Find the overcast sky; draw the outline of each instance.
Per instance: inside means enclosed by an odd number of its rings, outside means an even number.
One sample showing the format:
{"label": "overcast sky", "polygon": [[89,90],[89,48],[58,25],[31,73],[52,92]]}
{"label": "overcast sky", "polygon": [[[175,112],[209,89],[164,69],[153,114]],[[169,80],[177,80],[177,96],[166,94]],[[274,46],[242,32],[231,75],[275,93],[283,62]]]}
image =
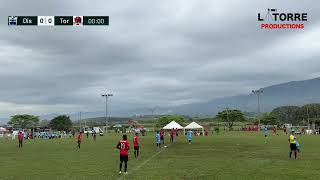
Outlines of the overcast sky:
{"label": "overcast sky", "polygon": [[[110,100],[110,114],[138,107],[169,106],[206,101],[214,98],[248,93],[253,89],[293,80],[299,80],[320,77],[320,2],[312,0],[297,1],[287,0],[266,0],[262,1],[242,0],[174,0],[161,1],[141,0],[137,1],[127,0],[115,1],[99,0],[92,1],[58,0],[45,1],[0,0],[0,118],[19,113],[47,114],[52,113],[71,113],[81,111],[104,111],[105,100],[100,95],[107,91],[115,94]],[[98,27],[7,27],[7,19],[8,15],[61,15],[110,15],[110,26]],[[308,12],[308,19],[303,30],[260,30],[256,13],[265,13],[268,8],[276,8],[280,11],[295,12]]]}

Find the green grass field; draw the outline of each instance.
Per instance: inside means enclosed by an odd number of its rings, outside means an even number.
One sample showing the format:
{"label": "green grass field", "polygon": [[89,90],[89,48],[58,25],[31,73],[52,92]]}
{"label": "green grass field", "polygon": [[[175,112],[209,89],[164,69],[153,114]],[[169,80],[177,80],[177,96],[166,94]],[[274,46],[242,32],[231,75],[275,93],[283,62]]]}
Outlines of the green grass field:
{"label": "green grass field", "polygon": [[[8,140],[0,139],[0,155],[1,159],[0,172],[0,179],[78,179],[171,179],[242,179],[246,180],[255,179],[282,179],[320,179],[320,137],[316,136],[299,136],[297,137],[302,147],[302,150],[297,160],[288,158],[289,147],[288,146],[288,137],[284,135],[275,136],[271,135],[266,141],[262,134],[253,133],[231,132],[222,132],[218,135],[211,135],[207,137],[194,137],[193,143],[189,145],[184,136],[179,136],[176,142],[161,150],[156,149],[154,134],[149,133],[148,136],[140,137],[141,145],[140,159],[134,159],[132,148],[130,151],[128,175],[118,175],[119,152],[115,148],[117,141],[121,139],[121,134],[116,134],[112,133],[102,137],[98,136],[95,142],[91,139],[87,139],[84,135],[81,150],[77,152],[75,139],[33,140],[29,140],[25,141],[23,149],[17,149],[17,140]],[[132,141],[132,136],[128,136],[131,143]]]}

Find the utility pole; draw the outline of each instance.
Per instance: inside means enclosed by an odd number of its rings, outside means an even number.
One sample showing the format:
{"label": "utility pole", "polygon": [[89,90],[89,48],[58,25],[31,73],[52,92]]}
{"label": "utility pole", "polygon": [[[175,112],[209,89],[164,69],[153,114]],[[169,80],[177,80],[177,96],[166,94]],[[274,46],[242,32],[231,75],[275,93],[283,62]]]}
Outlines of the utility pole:
{"label": "utility pole", "polygon": [[260,132],[260,117],[261,113],[260,100],[261,97],[260,96],[262,95],[263,91],[263,89],[260,89],[256,90],[252,90],[252,93],[257,96],[258,104],[257,103],[258,108],[257,106],[258,114],[258,121],[259,121],[258,125],[258,129]]}
{"label": "utility pole", "polygon": [[106,111],[104,112],[106,112],[105,116],[106,126],[106,132],[107,132],[108,118],[108,97],[114,96],[112,95],[114,94],[106,93],[101,96],[106,98]]}

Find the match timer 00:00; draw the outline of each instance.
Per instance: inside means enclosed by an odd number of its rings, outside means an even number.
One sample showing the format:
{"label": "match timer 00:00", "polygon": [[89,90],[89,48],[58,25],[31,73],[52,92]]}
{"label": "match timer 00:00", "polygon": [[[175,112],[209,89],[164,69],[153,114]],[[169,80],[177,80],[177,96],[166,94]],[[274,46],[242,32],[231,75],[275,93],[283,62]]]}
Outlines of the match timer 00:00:
{"label": "match timer 00:00", "polygon": [[109,16],[83,16],[83,25],[109,25]]}

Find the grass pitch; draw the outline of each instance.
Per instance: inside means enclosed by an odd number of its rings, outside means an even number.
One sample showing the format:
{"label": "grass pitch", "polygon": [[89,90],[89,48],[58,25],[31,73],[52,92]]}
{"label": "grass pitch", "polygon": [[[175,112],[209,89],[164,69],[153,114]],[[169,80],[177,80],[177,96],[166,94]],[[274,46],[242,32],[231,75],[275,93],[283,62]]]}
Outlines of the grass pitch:
{"label": "grass pitch", "polygon": [[[320,136],[296,136],[302,146],[297,160],[289,159],[289,151],[288,136],[282,135],[270,135],[266,140],[261,133],[235,132],[222,132],[218,135],[214,134],[207,137],[194,137],[192,144],[188,144],[185,136],[178,136],[173,144],[168,144],[169,137],[166,137],[168,148],[156,149],[154,133],[150,133],[146,136],[140,138],[141,145],[139,159],[134,159],[133,148],[129,151],[128,175],[118,175],[119,161],[119,151],[114,147],[123,135],[111,133],[103,137],[98,136],[96,142],[90,137],[83,136],[82,148],[77,152],[75,139],[33,140],[25,140],[23,149],[17,149],[18,140],[10,140],[0,139],[0,155],[1,159],[0,172],[0,179],[65,179],[70,180],[75,179],[79,180],[84,179],[178,179],[229,179],[233,180],[240,179],[248,180],[253,179],[282,179],[320,179]],[[129,140],[132,146],[133,135],[129,135]]]}

